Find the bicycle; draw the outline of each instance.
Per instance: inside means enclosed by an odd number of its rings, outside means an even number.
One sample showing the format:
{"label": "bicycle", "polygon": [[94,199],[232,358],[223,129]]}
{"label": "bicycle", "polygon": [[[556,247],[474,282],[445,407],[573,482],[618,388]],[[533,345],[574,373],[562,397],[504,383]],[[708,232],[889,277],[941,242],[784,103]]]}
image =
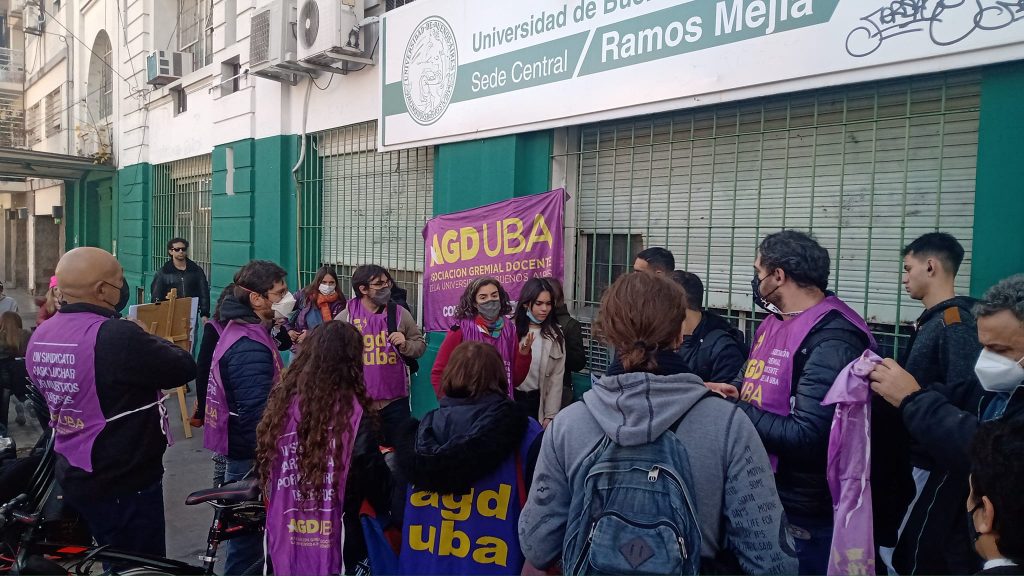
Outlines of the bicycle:
{"label": "bicycle", "polygon": [[[213,575],[220,543],[245,535],[260,534],[265,530],[266,510],[261,498],[257,480],[252,478],[194,492],[186,498],[186,505],[193,506],[206,503],[213,507],[214,515],[208,534],[206,551],[198,565],[167,558],[115,550],[109,547],[63,541],[51,536],[61,529],[61,498],[54,477],[54,437],[47,426],[40,461],[32,475],[27,490],[0,506],[0,573],[31,574],[73,574],[80,576],[91,574],[98,561],[105,567],[113,567],[119,575],[157,574],[190,576]],[[30,386],[26,392],[27,401],[37,413],[47,410],[37,390]],[[247,569],[245,574],[262,574],[262,560]],[[45,411],[45,422],[50,418]]]}

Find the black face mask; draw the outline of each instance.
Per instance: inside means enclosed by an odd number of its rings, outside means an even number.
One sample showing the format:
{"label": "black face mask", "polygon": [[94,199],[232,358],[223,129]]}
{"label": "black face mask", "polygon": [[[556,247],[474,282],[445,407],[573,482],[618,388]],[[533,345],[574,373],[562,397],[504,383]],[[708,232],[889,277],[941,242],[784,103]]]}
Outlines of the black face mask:
{"label": "black face mask", "polygon": [[[768,301],[765,295],[762,294],[760,288],[761,283],[765,278],[760,278],[755,270],[751,283],[753,297],[756,304],[766,311],[780,318],[782,317],[782,312],[776,305]],[[766,296],[773,294],[778,288],[777,287]]]}
{"label": "black face mask", "polygon": [[[120,288],[119,299],[117,303],[113,305],[116,312],[120,314],[128,305],[130,298],[130,289],[124,277],[122,275],[122,284]],[[114,288],[114,285],[107,282],[103,282],[110,286]]]}
{"label": "black face mask", "polygon": [[118,302],[115,306],[115,310],[120,313],[126,308],[130,300],[130,289],[124,277],[122,277],[122,285],[120,290],[120,294]]}
{"label": "black face mask", "polygon": [[980,537],[981,533],[977,531],[974,521],[974,515],[978,510],[983,508],[983,504],[977,504],[967,513],[967,520],[968,534],[973,545],[976,545],[977,541]]}

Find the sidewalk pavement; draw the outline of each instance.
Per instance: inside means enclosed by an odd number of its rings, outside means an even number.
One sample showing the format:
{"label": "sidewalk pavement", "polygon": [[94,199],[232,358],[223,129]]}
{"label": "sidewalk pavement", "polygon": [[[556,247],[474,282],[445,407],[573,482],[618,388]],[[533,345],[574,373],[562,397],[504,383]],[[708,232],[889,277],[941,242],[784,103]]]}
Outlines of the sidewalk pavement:
{"label": "sidewalk pavement", "polygon": [[34,298],[27,290],[19,288],[14,288],[5,290],[5,294],[14,298],[18,304],[19,310],[19,314],[22,318],[23,322],[23,327],[30,330],[35,327],[38,308],[35,303]]}

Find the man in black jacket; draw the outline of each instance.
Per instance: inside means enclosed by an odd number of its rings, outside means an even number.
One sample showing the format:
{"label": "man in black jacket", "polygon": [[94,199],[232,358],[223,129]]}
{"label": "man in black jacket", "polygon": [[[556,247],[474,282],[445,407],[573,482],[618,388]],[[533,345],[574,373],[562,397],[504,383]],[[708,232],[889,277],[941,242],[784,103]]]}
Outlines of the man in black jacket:
{"label": "man in black jacket", "polygon": [[[939,561],[948,562],[951,555],[949,549],[935,549],[943,544],[937,535],[961,520],[960,511],[951,511],[949,503],[958,498],[963,502],[964,488],[969,467],[969,446],[980,422],[995,420],[1024,421],[1024,275],[1016,275],[1001,281],[987,291],[982,301],[975,306],[978,338],[983,349],[976,362],[974,371],[981,385],[981,401],[969,401],[966,408],[961,408],[940,390],[918,382],[914,376],[894,362],[887,360],[871,374],[872,388],[888,402],[899,409],[910,436],[936,465],[947,472],[941,475],[929,474],[923,483],[921,499],[930,500],[934,505],[912,508],[894,557],[897,571],[901,568],[901,562],[917,562],[918,568],[910,563],[911,569],[921,573],[939,571],[932,564]],[[903,546],[906,534],[921,534],[917,546]],[[956,558],[969,564],[961,568],[963,572],[973,571],[974,563]],[[947,480],[939,482],[937,476]]]}
{"label": "man in black jacket", "polygon": [[55,473],[67,502],[82,514],[99,544],[130,552],[165,555],[165,527],[162,478],[162,458],[168,444],[167,421],[160,402],[163,390],[175,389],[196,376],[196,366],[190,354],[166,340],[146,333],[137,323],[120,319],[119,312],[128,303],[129,291],[120,266],[112,255],[98,248],[84,247],[66,252],[55,269],[64,303],[56,315],[38,328],[30,341],[26,360],[32,380],[45,397],[53,419],[56,459]]}
{"label": "man in black jacket", "polygon": [[672,278],[682,286],[686,295],[688,311],[683,326],[684,341],[678,353],[695,374],[705,381],[714,382],[730,382],[741,369],[747,358],[747,350],[742,333],[720,316],[702,308],[704,287],[700,278],[693,273],[677,270],[672,273]]}
{"label": "man in black jacket", "polygon": [[188,298],[195,297],[199,299],[198,307],[200,317],[205,321],[210,317],[210,287],[205,273],[201,267],[187,257],[189,242],[183,238],[173,238],[166,244],[170,258],[160,270],[155,273],[151,287],[151,294],[152,302],[158,302],[166,299],[171,289],[177,289],[177,298]]}
{"label": "man in black jacket", "polygon": [[[708,383],[708,387],[734,399],[751,419],[767,450],[776,460],[776,486],[790,524],[790,533],[795,539],[801,574],[825,574],[828,561],[833,531],[832,502],[826,478],[828,443],[835,405],[823,406],[822,402],[840,372],[872,343],[864,321],[839,299],[826,291],[830,267],[829,253],[808,234],[788,230],[767,236],[759,246],[751,285],[756,303],[771,314],[759,328],[746,368],[730,384]],[[742,396],[736,388],[743,385]],[[781,376],[790,373],[788,380]]]}
{"label": "man in black jacket", "polygon": [[[966,534],[952,519],[959,516],[968,489],[965,474],[950,471],[934,459],[917,438],[907,436],[898,407],[879,399],[873,406],[873,484],[881,498],[874,503],[876,536],[882,560],[900,574],[958,574],[974,572],[977,560]],[[955,295],[955,279],[965,251],[954,237],[946,233],[932,232],[917,238],[902,250],[904,261],[903,286],[912,299],[921,301],[925,310],[915,324],[915,330],[899,363],[922,387],[938,392],[962,411],[976,408],[982,391],[974,374],[974,364],[982,345],[978,341],[976,322],[971,310],[976,300]]]}

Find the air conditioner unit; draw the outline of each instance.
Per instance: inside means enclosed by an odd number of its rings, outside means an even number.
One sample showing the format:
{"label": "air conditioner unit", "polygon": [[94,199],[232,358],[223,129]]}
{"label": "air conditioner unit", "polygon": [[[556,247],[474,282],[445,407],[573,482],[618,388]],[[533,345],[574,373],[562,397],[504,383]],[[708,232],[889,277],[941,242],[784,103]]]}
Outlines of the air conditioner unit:
{"label": "air conditioner unit", "polygon": [[251,19],[250,46],[250,69],[254,75],[282,82],[294,84],[298,81],[297,73],[303,70],[296,62],[297,58],[296,47],[296,11],[295,0],[276,0],[271,3],[256,10]]}
{"label": "air conditioner unit", "polygon": [[44,11],[37,0],[32,0],[25,3],[22,11],[24,26],[24,33],[38,36],[44,34],[46,16]]}
{"label": "air conditioner unit", "polygon": [[299,0],[300,4],[298,15],[298,53],[300,61],[317,66],[330,66],[344,60],[368,63],[365,42],[365,31],[359,26],[364,17],[364,7],[363,0]]}
{"label": "air conditioner unit", "polygon": [[177,80],[193,71],[193,54],[180,52],[156,51],[147,55],[147,83],[156,86],[162,86]]}

